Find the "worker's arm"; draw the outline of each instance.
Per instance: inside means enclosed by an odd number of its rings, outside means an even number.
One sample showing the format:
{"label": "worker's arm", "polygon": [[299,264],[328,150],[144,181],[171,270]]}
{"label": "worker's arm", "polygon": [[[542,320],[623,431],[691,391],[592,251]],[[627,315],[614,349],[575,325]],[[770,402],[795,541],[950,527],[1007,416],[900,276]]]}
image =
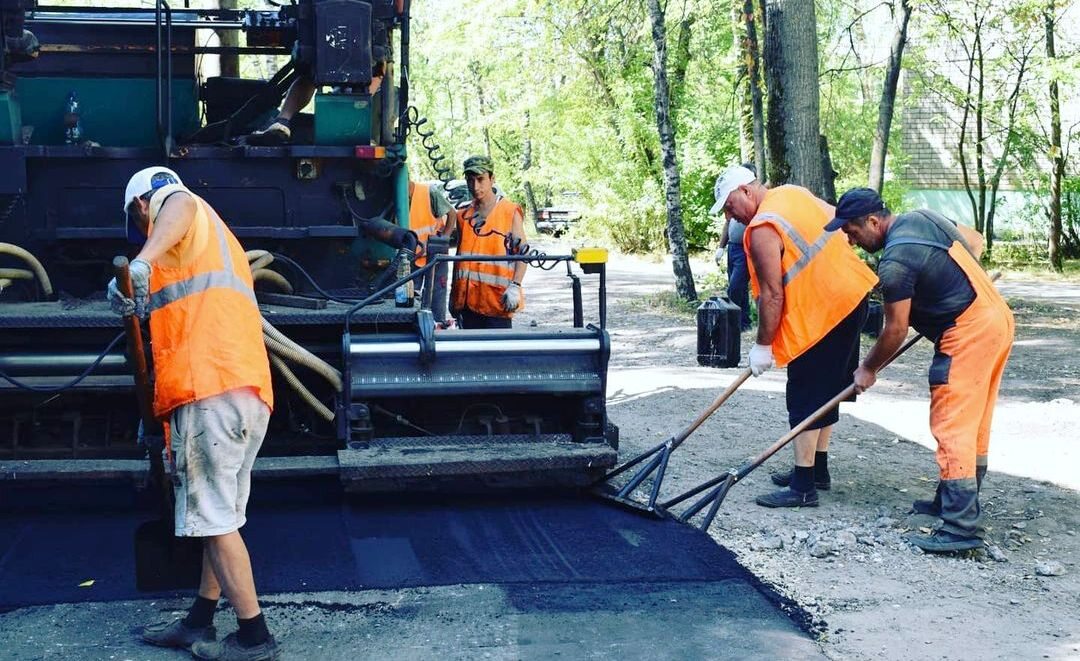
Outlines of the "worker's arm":
{"label": "worker's arm", "polygon": [[167,198],[158,213],[146,242],[136,258],[152,264],[180,242],[190,229],[197,211],[197,202],[192,196],[182,192],[177,192]]}
{"label": "worker's arm", "polygon": [[723,224],[720,238],[720,242],[719,247],[722,249],[726,248],[729,242],[729,227],[731,222],[731,218],[725,214],[725,220]]}
{"label": "worker's arm", "polygon": [[458,217],[457,210],[451,205],[447,211],[445,224],[441,235],[446,237],[451,241],[451,245],[455,245],[455,232],[457,228]]}
{"label": "worker's arm", "polygon": [[957,224],[956,228],[960,235],[966,243],[970,251],[976,260],[980,259],[985,247],[985,241],[983,236],[975,230],[963,225]]}
{"label": "worker's arm", "polygon": [[906,337],[908,332],[911,303],[911,298],[884,304],[885,323],[883,330],[878,339],[854,374],[854,381],[856,393],[861,393],[873,386],[876,381],[876,374],[888,359],[893,356],[900,347]]}
{"label": "worker's arm", "polygon": [[[515,245],[519,245],[523,246],[527,245],[527,239],[525,235],[523,223],[523,217],[519,209],[514,214],[512,222],[511,235]],[[513,281],[519,285],[523,284],[523,280],[527,267],[526,261],[517,261],[514,266],[514,276]]]}
{"label": "worker's arm", "polygon": [[752,232],[750,240],[750,255],[758,281],[759,289],[758,312],[759,318],[757,345],[771,346],[778,330],[783,312],[784,297],[781,262],[783,251],[783,243],[778,233],[770,225],[760,225],[753,228],[747,228],[746,232]]}

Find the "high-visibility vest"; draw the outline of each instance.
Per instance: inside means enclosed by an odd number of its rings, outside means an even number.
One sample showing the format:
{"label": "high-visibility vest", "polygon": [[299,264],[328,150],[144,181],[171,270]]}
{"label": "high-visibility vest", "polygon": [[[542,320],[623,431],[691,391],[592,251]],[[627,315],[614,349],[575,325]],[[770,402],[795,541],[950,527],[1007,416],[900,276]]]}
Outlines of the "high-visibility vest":
{"label": "high-visibility vest", "polygon": [[760,287],[751,256],[751,244],[756,228],[768,225],[774,228],[784,242],[781,265],[784,300],[780,324],[772,345],[774,359],[779,367],[783,367],[813,346],[854,310],[878,281],[874,272],[855,254],[842,231],[826,232],[823,227],[834,218],[834,208],[802,187],[787,185],[768,190],[744,235],[743,244],[746,251],[752,291],[755,298],[760,297]]}
{"label": "high-visibility vest", "polygon": [[[485,316],[509,318],[514,314],[504,311],[501,298],[506,288],[513,283],[515,261],[471,262],[457,262],[451,296],[451,309],[455,311],[466,309]],[[475,213],[475,207],[471,206],[460,212],[458,225],[460,236],[458,255],[489,255],[496,256],[508,254],[503,238],[511,234],[515,213],[522,214],[521,207],[502,197],[496,204],[477,233],[472,223]],[[524,309],[525,301],[523,292],[517,312]]]}
{"label": "high-visibility vest", "polygon": [[273,408],[273,394],[269,363],[263,340],[261,315],[256,303],[251,272],[244,251],[237,240],[209,205],[181,185],[169,185],[158,190],[150,200],[150,235],[159,210],[168,196],[182,190],[196,199],[197,211],[191,227],[181,242],[153,264],[149,284],[149,323],[155,375],[154,414],[164,421],[178,407],[239,388],[252,387],[269,408]]}
{"label": "high-visibility vest", "polygon": [[409,225],[411,230],[416,234],[421,247],[414,262],[417,267],[421,267],[427,264],[427,244],[429,235],[441,233],[445,226],[445,219],[436,218],[432,212],[429,188],[426,184],[414,183],[414,187],[410,207],[410,218]]}

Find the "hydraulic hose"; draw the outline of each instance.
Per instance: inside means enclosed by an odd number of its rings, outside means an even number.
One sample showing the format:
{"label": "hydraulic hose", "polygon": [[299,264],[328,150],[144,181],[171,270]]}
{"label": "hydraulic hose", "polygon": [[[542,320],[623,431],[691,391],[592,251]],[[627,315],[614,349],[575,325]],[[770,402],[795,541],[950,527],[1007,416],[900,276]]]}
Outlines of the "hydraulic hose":
{"label": "hydraulic hose", "polygon": [[266,267],[275,260],[272,254],[265,250],[248,250],[246,254],[250,267],[253,272]]}
{"label": "hydraulic hose", "polygon": [[263,318],[263,327],[264,339],[268,347],[274,352],[293,361],[308,367],[322,376],[340,393],[343,389],[343,385],[341,373],[333,367],[287,337]]}
{"label": "hydraulic hose", "polygon": [[44,268],[38,259],[33,256],[30,252],[16,245],[8,243],[0,243],[0,254],[7,254],[18,258],[27,263],[34,274],[42,290],[46,297],[50,297],[54,294],[51,282]]}
{"label": "hydraulic hose", "polygon": [[33,280],[35,276],[32,271],[23,269],[12,269],[0,268],[0,278],[3,278],[11,280]]}
{"label": "hydraulic hose", "polygon": [[330,423],[334,420],[334,413],[313,395],[303,384],[282,359],[273,353],[269,353],[269,358],[272,365],[280,372],[287,382],[299,396],[315,410],[320,416]]}
{"label": "hydraulic hose", "polygon": [[260,268],[252,272],[253,282],[265,281],[270,283],[289,294],[293,294],[294,290],[290,282],[284,276],[277,272],[267,268]]}

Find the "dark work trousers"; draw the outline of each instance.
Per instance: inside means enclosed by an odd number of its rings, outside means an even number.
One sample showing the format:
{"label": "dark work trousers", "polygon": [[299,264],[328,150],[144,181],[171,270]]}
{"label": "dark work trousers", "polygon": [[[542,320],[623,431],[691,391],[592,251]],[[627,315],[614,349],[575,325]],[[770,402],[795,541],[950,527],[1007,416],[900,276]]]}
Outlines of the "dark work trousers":
{"label": "dark work trousers", "polygon": [[741,309],[741,329],[745,331],[751,328],[749,287],[749,275],[746,255],[742,243],[729,243],[727,247],[727,265],[728,283],[727,292],[730,301]]}
{"label": "dark work trousers", "polygon": [[458,321],[462,329],[508,329],[512,327],[512,322],[511,318],[503,317],[495,317],[479,314],[467,309],[462,309],[458,315]]}

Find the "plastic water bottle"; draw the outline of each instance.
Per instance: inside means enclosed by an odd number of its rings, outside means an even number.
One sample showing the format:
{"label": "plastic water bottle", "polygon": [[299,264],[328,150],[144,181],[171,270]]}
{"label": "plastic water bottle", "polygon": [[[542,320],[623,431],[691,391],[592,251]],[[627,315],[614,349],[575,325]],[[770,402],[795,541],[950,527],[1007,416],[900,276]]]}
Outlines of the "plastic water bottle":
{"label": "plastic water bottle", "polygon": [[65,144],[78,144],[82,142],[82,131],[79,105],[75,91],[70,91],[65,105],[64,128]]}
{"label": "plastic water bottle", "polygon": [[[395,291],[395,303],[396,307],[409,308],[413,307],[413,298],[414,296],[413,283],[411,280],[397,287]],[[402,250],[398,254],[398,263],[396,275],[397,280],[403,278],[409,275],[411,271],[409,256],[408,251]]]}

